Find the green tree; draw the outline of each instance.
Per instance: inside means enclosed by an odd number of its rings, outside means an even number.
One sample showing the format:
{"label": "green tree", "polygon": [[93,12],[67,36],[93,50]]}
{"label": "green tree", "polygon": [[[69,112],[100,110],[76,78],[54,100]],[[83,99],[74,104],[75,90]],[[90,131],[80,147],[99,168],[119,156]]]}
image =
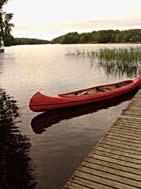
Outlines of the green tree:
{"label": "green tree", "polygon": [[2,12],[3,5],[7,3],[9,1],[7,0],[0,0],[0,39],[3,35],[3,10]]}
{"label": "green tree", "polygon": [[141,41],[141,29],[133,29],[131,30],[122,30],[124,31],[116,30],[102,30],[85,33],[78,34],[77,32],[72,32],[61,36],[54,39],[49,42],[52,43],[68,44],[77,43],[134,43],[140,43]]}
{"label": "green tree", "polygon": [[81,35],[80,33],[80,37],[79,40],[80,38],[79,42],[82,43],[88,43],[92,41],[91,38],[92,34],[91,36],[91,33],[82,33]]}
{"label": "green tree", "polygon": [[7,45],[13,44],[14,43],[14,39],[12,35],[11,34],[12,27],[14,27],[14,24],[12,23],[11,22],[12,17],[13,19],[13,14],[11,13],[7,13],[3,11],[3,5],[7,3],[9,1],[7,0],[0,0],[0,41],[3,40],[4,40],[4,44]]}
{"label": "green tree", "polygon": [[2,9],[3,5],[7,3],[9,1],[7,0],[0,0],[0,11]]}
{"label": "green tree", "polygon": [[14,25],[15,24],[11,23],[11,19],[13,18],[13,14],[12,13],[8,13],[4,12],[3,15],[4,19],[3,20],[3,32],[4,36],[9,35],[10,35],[11,31],[12,31],[12,27],[14,27]]}

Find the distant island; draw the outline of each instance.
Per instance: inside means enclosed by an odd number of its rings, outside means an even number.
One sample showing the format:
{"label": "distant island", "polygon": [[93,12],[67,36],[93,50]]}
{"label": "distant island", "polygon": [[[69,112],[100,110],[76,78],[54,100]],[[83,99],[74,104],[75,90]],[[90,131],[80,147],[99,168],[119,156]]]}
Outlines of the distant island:
{"label": "distant island", "polygon": [[59,37],[55,38],[54,39],[50,41],[50,43],[55,44],[55,43],[64,44],[75,44],[92,43],[140,43],[141,41],[141,29],[132,29],[128,30],[122,30],[124,31],[116,30],[102,30],[85,33],[80,33],[74,32],[68,33]]}

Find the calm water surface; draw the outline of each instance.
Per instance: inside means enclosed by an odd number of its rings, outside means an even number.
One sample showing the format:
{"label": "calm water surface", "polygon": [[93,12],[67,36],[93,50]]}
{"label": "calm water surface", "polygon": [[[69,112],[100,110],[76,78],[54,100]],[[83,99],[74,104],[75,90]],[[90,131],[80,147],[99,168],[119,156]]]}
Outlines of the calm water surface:
{"label": "calm water surface", "polygon": [[87,57],[70,56],[66,56],[66,52],[78,49],[80,50],[87,49],[92,50],[107,47],[111,48],[120,47],[138,46],[136,45],[117,44],[111,45],[101,45],[49,45],[21,46],[9,47],[5,49],[5,53],[0,54],[0,103],[1,107],[0,112],[0,122],[1,126],[0,131],[0,175],[2,175],[0,180],[2,188],[12,188],[16,189],[23,188],[50,189],[61,189],[65,183],[82,161],[114,122],[122,110],[126,108],[130,100],[130,98],[116,100],[109,103],[103,104],[96,108],[92,105],[86,106],[79,108],[74,108],[70,110],[54,111],[43,114],[35,113],[30,111],[28,105],[31,96],[38,90],[47,95],[56,95],[59,93],[67,92],[75,89],[88,87],[90,86],[122,80],[127,78],[126,74],[116,76],[107,74],[104,69],[99,67],[96,60],[92,60]]}

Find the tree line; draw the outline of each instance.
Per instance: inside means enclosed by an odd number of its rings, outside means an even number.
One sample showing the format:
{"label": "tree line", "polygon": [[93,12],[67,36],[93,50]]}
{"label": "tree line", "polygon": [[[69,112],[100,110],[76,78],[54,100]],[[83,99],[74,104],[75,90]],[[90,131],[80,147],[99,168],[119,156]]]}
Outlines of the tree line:
{"label": "tree line", "polygon": [[5,46],[14,45],[36,44],[76,44],[95,43],[141,43],[141,29],[132,29],[130,30],[122,30],[124,31],[116,30],[102,30],[85,33],[80,33],[80,34],[76,32],[71,32],[53,39],[54,40],[45,40],[30,38],[15,38],[10,34],[8,33],[3,37]]}
{"label": "tree line", "polygon": [[[72,44],[91,43],[140,43],[141,41],[141,29],[134,29],[119,31],[121,30],[103,30],[81,33],[75,32],[71,32],[53,39],[49,41],[48,40],[44,40],[29,38],[14,38],[11,33],[12,29],[14,25],[11,21],[13,17],[13,13],[7,13],[3,11],[3,5],[9,2],[7,1],[9,0],[0,0],[0,41],[3,40],[5,46],[15,45],[30,44],[45,44],[49,43],[54,44],[58,43],[61,44]],[[1,42],[0,45],[1,47]]]}
{"label": "tree line", "polygon": [[53,40],[49,41],[53,44],[57,43],[62,44],[66,44],[91,43],[140,43],[141,41],[141,29],[131,29],[129,30],[122,30],[124,31],[116,30],[102,30],[90,32],[84,33],[71,32],[53,39]]}
{"label": "tree line", "polygon": [[[14,25],[15,24],[11,23],[12,17],[13,19],[13,14],[11,13],[4,12],[3,9],[4,4],[5,4],[9,1],[7,0],[0,0],[0,43],[2,40],[6,43],[14,38],[13,37],[11,34],[12,27],[14,27]],[[0,45],[1,47],[1,42]]]}
{"label": "tree line", "polygon": [[4,39],[4,44],[5,46],[20,45],[27,45],[30,44],[28,45],[41,44],[47,44],[50,42],[47,40],[38,39],[32,38],[14,38],[14,37],[10,35],[9,37],[8,35],[6,39]]}

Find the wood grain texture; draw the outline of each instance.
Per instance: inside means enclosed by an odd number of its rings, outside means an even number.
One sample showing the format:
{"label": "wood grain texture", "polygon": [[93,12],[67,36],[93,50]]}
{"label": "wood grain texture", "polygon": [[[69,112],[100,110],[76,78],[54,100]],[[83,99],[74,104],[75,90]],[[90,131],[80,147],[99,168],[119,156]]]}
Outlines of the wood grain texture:
{"label": "wood grain texture", "polygon": [[78,168],[73,175],[69,180],[64,187],[64,189],[77,189],[82,188],[91,189],[89,188],[98,189],[112,189],[110,188],[119,189],[141,189],[141,90],[139,90],[132,100],[127,109],[122,112],[122,113],[107,133],[91,151]]}

